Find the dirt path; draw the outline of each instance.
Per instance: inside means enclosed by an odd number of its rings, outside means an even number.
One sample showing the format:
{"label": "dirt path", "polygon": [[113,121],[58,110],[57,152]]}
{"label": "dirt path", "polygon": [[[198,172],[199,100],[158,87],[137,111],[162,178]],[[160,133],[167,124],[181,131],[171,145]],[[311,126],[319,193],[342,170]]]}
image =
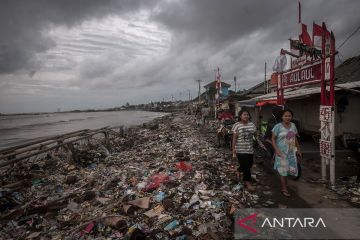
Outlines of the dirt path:
{"label": "dirt path", "polygon": [[[337,195],[323,184],[312,180],[320,177],[314,172],[304,166],[303,167],[302,177],[297,181],[289,179],[289,190],[292,196],[289,198],[282,195],[280,181],[278,174],[273,170],[271,164],[264,164],[262,159],[255,159],[255,162],[252,171],[256,178],[255,187],[256,185],[256,192],[259,196],[260,201],[257,207],[304,208],[341,208],[352,207],[349,202],[339,199]],[[209,142],[215,146],[217,145],[216,133],[205,127],[201,127],[200,132],[207,138]],[[232,164],[237,165],[237,163],[230,158],[230,151],[226,147],[222,147],[217,150],[222,151],[229,161],[232,161]]]}

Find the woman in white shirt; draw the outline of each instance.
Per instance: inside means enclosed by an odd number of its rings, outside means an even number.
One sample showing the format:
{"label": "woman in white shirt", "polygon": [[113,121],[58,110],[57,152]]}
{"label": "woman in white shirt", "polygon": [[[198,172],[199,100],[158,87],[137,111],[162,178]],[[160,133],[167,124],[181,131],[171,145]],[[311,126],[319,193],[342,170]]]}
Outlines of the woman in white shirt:
{"label": "woman in white shirt", "polygon": [[255,189],[251,183],[252,179],[251,178],[251,168],[253,164],[253,157],[254,149],[253,145],[254,137],[256,133],[256,127],[250,120],[250,113],[246,110],[241,110],[239,114],[239,122],[235,123],[232,129],[233,134],[232,149],[233,157],[238,159],[239,163],[238,171],[243,174],[243,180],[246,188],[250,191],[254,191]]}

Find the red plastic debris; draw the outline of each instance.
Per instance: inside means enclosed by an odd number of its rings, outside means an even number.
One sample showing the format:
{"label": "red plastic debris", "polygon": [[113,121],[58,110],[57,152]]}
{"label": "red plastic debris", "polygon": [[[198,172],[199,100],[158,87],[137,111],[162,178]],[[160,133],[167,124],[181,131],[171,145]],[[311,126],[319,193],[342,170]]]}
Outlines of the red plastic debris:
{"label": "red plastic debris", "polygon": [[80,236],[84,236],[86,234],[90,233],[93,229],[95,225],[94,221],[93,223],[92,221],[91,224],[90,222],[82,232],[81,230]]}
{"label": "red plastic debris", "polygon": [[150,177],[151,182],[145,187],[145,191],[149,192],[150,191],[157,189],[160,185],[161,184],[169,181],[170,179],[168,175],[164,174],[155,174]]}
{"label": "red plastic debris", "polygon": [[185,162],[181,161],[181,162],[176,164],[176,168],[182,171],[191,171],[192,169],[192,168],[191,164],[186,164]]}
{"label": "red plastic debris", "polygon": [[160,183],[150,183],[145,187],[145,190],[146,192],[150,192],[156,189],[160,186]]}
{"label": "red plastic debris", "polygon": [[159,184],[164,182],[168,182],[169,180],[169,176],[165,174],[157,174],[153,175],[150,177],[151,181],[155,183],[159,183]]}

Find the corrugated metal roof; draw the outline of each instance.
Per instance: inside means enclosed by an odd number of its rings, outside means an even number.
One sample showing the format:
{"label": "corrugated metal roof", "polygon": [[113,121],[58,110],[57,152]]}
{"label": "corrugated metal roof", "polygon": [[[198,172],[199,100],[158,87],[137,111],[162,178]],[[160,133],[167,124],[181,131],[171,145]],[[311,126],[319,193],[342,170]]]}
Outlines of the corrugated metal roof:
{"label": "corrugated metal roof", "polygon": [[342,83],[358,81],[360,80],[360,56],[356,56],[348,59],[345,61],[335,69],[335,78],[337,78],[335,82],[335,83],[339,84]]}

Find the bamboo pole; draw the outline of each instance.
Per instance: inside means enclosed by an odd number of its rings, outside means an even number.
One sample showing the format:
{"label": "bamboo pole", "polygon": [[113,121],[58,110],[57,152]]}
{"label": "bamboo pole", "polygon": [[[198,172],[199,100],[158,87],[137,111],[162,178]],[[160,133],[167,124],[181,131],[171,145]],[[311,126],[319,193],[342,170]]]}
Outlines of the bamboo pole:
{"label": "bamboo pole", "polygon": [[[39,141],[39,143],[35,143],[35,146],[29,147],[32,145],[29,145],[25,146],[30,148],[28,148],[23,149],[20,147],[13,147],[14,149],[12,152],[7,154],[0,157],[0,160],[8,159],[27,152],[35,150],[40,150],[46,146],[64,141],[66,139],[76,137],[82,134],[87,133],[87,131],[85,132],[78,132],[78,131],[71,134],[67,134],[64,138],[62,134],[61,136],[52,138],[57,140],[48,140],[46,141],[51,141],[46,143]],[[16,151],[19,150],[21,151]]]}
{"label": "bamboo pole", "polygon": [[10,152],[15,151],[18,149],[24,148],[33,145],[38,144],[44,142],[50,141],[51,140],[60,138],[65,137],[68,135],[72,135],[77,133],[87,131],[91,131],[88,129],[82,129],[84,130],[80,130],[73,132],[68,133],[61,135],[50,137],[43,139],[31,142],[26,143],[21,145],[11,147],[3,149],[0,150],[0,154],[6,153]]}
{"label": "bamboo pole", "polygon": [[39,154],[44,153],[57,148],[63,146],[79,141],[93,136],[97,134],[103,133],[106,129],[102,128],[102,129],[97,130],[85,136],[77,138],[76,139],[61,143],[51,147],[37,151],[37,152],[29,154],[28,155],[16,158],[13,159],[5,162],[0,162],[0,168],[1,168],[28,158]]}

